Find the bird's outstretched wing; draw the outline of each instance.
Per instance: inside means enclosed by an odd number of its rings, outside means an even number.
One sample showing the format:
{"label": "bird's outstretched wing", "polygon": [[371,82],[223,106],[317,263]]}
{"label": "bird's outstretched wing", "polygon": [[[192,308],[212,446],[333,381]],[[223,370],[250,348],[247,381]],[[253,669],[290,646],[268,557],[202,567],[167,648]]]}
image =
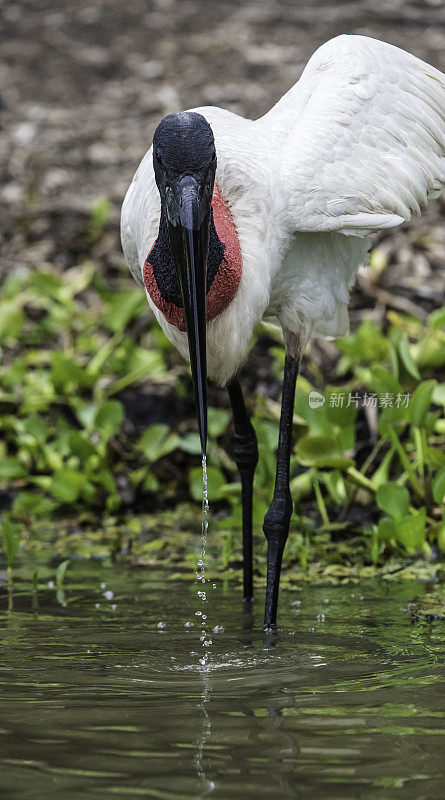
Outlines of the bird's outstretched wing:
{"label": "bird's outstretched wing", "polygon": [[300,231],[338,231],[348,235],[364,236],[376,230],[397,225],[419,211],[429,198],[438,194],[445,182],[445,77],[441,72],[402,50],[380,41],[362,36],[342,35],[321,46],[310,59],[299,81],[265,117],[283,137],[281,160],[283,195],[282,213],[286,225]]}

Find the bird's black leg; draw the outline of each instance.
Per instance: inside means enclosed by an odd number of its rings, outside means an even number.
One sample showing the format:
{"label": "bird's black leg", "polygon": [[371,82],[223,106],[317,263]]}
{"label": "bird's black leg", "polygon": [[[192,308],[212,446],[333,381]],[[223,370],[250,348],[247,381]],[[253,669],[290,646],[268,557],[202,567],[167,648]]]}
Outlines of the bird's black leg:
{"label": "bird's black leg", "polygon": [[293,506],[289,487],[290,473],[290,459],[292,444],[293,415],[296,381],[298,375],[302,354],[307,340],[300,339],[294,334],[285,334],[286,352],[277,456],[276,478],[273,499],[265,518],[263,528],[268,543],[267,562],[267,578],[264,625],[265,629],[273,628],[276,623],[280,575],[283,552],[288,535]]}
{"label": "bird's black leg", "polygon": [[243,600],[249,603],[253,598],[253,565],[252,542],[252,502],[254,473],[258,458],[258,452],[256,436],[245,405],[241,386],[239,381],[235,376],[227,385],[228,391],[233,412],[234,426],[234,458],[240,474],[242,490],[242,523],[243,545]]}

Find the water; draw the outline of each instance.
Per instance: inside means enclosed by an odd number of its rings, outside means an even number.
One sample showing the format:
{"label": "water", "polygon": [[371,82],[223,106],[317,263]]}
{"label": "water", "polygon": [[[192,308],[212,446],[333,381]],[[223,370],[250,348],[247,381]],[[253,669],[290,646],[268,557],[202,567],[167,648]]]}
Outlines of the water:
{"label": "water", "polygon": [[199,661],[201,666],[205,666],[208,659],[208,652],[206,648],[210,647],[212,644],[207,628],[207,616],[206,612],[207,596],[207,592],[206,585],[208,582],[206,578],[205,561],[208,529],[209,523],[209,508],[207,478],[207,462],[206,455],[202,455],[203,486],[202,512],[201,525],[201,549],[196,576],[197,580],[201,584],[197,594],[201,602],[202,608],[195,612],[195,616],[200,617],[201,627],[201,634],[200,639],[203,649],[203,654]]}
{"label": "water", "polygon": [[207,597],[207,628],[224,627],[214,635],[203,666],[199,626],[187,627],[196,607],[196,583],[168,579],[167,572],[75,561],[68,570],[64,598],[49,586],[38,594],[39,611],[33,611],[29,585],[16,586],[13,613],[7,613],[7,588],[3,585],[0,600],[0,784],[2,800],[66,800],[140,797],[179,800],[209,797],[225,800],[308,798],[344,800],[438,800],[443,797],[443,689],[440,672],[442,623],[412,622],[406,605],[427,587],[419,583],[392,584],[376,581],[336,587],[303,586],[300,592],[283,592],[280,602],[280,629],[275,637],[261,632],[263,592],[251,614],[241,606],[241,589],[219,581]]}

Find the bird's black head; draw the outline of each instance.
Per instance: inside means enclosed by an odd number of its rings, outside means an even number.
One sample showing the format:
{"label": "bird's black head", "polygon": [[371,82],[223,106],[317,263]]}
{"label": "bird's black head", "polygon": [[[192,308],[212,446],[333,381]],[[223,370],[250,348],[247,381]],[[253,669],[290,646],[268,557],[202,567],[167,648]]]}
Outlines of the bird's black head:
{"label": "bird's black head", "polygon": [[155,177],[161,200],[161,213],[166,215],[169,239],[181,291],[186,322],[191,366],[202,452],[205,456],[207,433],[206,361],[206,302],[207,266],[212,200],[216,168],[216,155],[214,138],[210,125],[202,115],[194,112],[181,112],[166,116],[157,127],[153,141],[153,161]]}
{"label": "bird's black head", "polygon": [[214,138],[212,130],[208,122],[201,114],[194,112],[171,113],[162,119],[155,131],[153,141],[155,172],[157,164],[168,173],[183,174],[187,172],[195,174],[207,168],[216,157]]}
{"label": "bird's black head", "polygon": [[158,125],[153,138],[153,162],[156,181],[161,198],[161,202],[168,218],[173,224],[177,224],[181,208],[179,204],[183,188],[188,187],[187,195],[194,190],[196,197],[192,208],[198,217],[187,222],[192,222],[194,228],[199,227],[211,204],[216,166],[216,153],[213,132],[208,122],[202,115],[195,112],[181,112],[168,115]]}

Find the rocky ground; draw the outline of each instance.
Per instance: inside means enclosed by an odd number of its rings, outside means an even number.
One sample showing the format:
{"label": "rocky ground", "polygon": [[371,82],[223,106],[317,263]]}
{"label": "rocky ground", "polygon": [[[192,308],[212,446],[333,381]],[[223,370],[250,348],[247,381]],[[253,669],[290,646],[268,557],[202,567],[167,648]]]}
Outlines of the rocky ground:
{"label": "rocky ground", "polygon": [[[62,270],[85,258],[91,258],[110,281],[121,271],[123,262],[118,233],[119,208],[127,186],[160,118],[172,110],[215,103],[252,118],[262,114],[295,82],[312,51],[325,40],[342,32],[364,34],[388,40],[439,67],[444,41],[445,9],[440,0],[373,2],[301,2],[261,0],[242,3],[231,0],[128,0],[123,5],[111,0],[39,0],[0,0],[1,26],[0,104],[2,119],[0,146],[1,183],[0,190],[2,249],[0,275],[52,263]],[[352,299],[352,324],[365,312],[381,319],[388,304],[423,315],[442,302],[445,241],[442,202],[434,201],[419,221],[380,237],[378,244],[387,267],[381,271],[378,285],[372,285],[364,274]],[[113,208],[105,236],[93,246],[84,236],[95,197],[108,197]]]}

